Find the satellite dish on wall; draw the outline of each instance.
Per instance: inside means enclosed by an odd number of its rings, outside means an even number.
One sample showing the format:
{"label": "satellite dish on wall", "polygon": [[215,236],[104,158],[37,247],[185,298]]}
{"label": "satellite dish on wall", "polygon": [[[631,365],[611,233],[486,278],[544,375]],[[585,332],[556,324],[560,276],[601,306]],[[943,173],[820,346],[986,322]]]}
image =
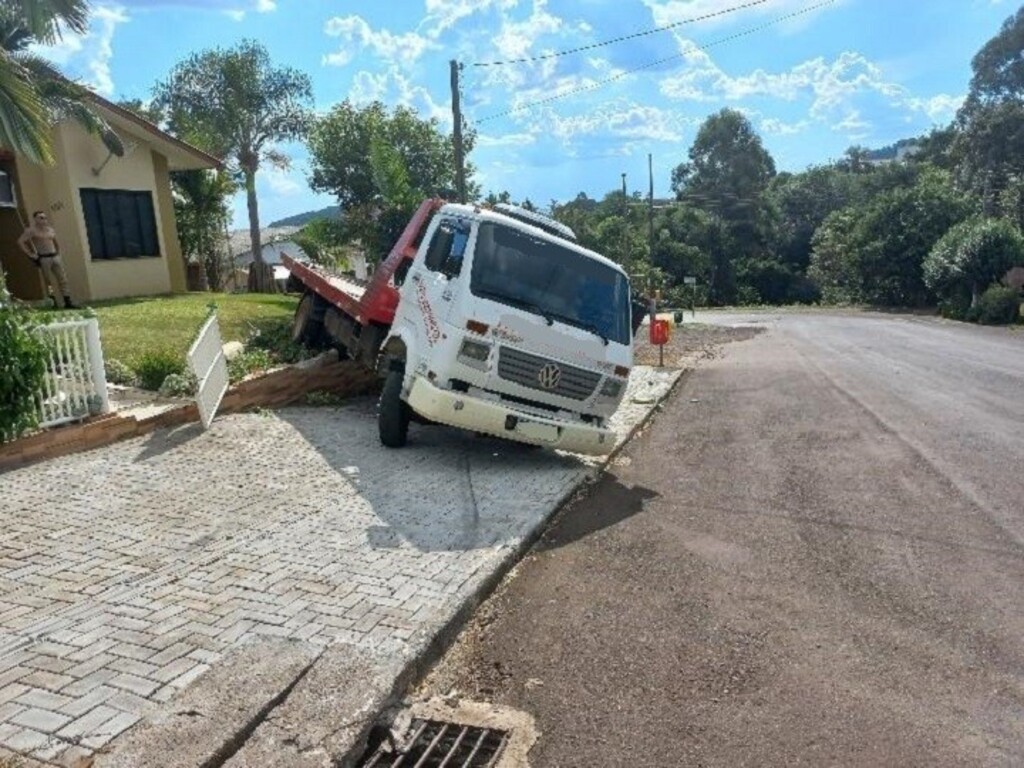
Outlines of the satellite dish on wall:
{"label": "satellite dish on wall", "polygon": [[[139,141],[123,140],[122,144],[124,151],[121,159],[128,158],[136,150],[139,145]],[[108,152],[107,156],[101,165],[97,168],[91,168],[93,175],[98,177],[102,172],[110,161],[114,156],[114,152]]]}

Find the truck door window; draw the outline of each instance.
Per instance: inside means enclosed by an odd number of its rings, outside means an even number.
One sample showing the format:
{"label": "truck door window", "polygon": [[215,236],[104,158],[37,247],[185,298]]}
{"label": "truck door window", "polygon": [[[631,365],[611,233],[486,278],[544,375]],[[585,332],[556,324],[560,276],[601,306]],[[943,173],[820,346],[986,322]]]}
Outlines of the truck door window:
{"label": "truck door window", "polygon": [[432,237],[425,259],[425,265],[429,270],[442,273],[450,278],[456,277],[460,274],[467,244],[469,237],[469,225],[460,221],[449,219],[443,219]]}

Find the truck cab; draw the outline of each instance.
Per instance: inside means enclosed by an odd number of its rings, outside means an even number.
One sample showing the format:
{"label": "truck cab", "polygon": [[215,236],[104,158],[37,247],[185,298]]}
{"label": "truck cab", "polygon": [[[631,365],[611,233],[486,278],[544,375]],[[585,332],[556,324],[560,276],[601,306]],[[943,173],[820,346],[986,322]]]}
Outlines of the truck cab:
{"label": "truck cab", "polygon": [[605,454],[613,450],[615,438],[607,423],[624,395],[632,361],[631,297],[628,276],[617,264],[577,244],[570,229],[532,213],[447,203],[436,210],[412,258],[393,277],[399,298],[394,320],[382,345],[379,363],[385,376],[379,419],[381,441],[392,448],[405,444],[411,419],[439,423],[522,442],[584,454]]}

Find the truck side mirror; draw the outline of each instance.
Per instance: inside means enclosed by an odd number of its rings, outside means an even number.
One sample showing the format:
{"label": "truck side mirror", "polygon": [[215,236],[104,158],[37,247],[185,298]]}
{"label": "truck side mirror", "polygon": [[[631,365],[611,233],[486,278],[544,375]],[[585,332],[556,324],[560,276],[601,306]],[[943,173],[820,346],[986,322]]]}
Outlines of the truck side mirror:
{"label": "truck side mirror", "polygon": [[393,277],[394,283],[396,287],[401,287],[404,283],[412,264],[412,260],[407,258],[402,260],[395,270]]}

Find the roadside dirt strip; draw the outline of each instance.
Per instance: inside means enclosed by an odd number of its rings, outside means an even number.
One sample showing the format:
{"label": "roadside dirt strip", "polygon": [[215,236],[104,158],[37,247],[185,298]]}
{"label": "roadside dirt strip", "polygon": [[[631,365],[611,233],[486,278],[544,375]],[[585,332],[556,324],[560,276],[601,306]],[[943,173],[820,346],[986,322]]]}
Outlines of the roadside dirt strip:
{"label": "roadside dirt strip", "polygon": [[916,318],[805,312],[717,318],[724,322],[753,322],[769,329],[754,339],[724,346],[724,354],[688,375],[652,426],[626,448],[601,479],[561,512],[534,548],[486,604],[415,696],[486,702],[532,715],[540,735],[530,755],[532,768],[714,766],[1022,766],[1024,757],[1024,333]]}
{"label": "roadside dirt strip", "polygon": [[[358,401],[344,408],[300,408],[219,418],[209,432],[187,427],[0,474],[0,765],[5,752],[48,764],[171,768],[175,766],[328,766],[352,752],[381,708],[405,688],[527,547],[566,498],[600,470],[596,463],[436,427],[414,428],[408,448],[391,452],[378,445],[373,401]],[[614,427],[624,439],[646,420],[673,388],[681,371],[637,367]]]}

